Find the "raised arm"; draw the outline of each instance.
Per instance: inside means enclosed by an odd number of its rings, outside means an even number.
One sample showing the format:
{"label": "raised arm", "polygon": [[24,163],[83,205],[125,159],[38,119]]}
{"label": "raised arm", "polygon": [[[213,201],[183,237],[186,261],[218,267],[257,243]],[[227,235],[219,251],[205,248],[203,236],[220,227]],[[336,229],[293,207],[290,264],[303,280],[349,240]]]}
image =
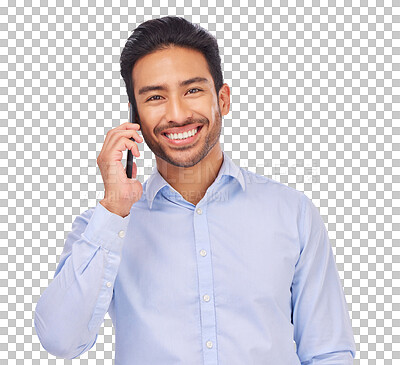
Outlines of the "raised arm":
{"label": "raised arm", "polygon": [[62,358],[71,359],[79,356],[88,350],[95,344],[99,329],[112,300],[114,283],[121,259],[123,240],[130,217],[130,210],[133,204],[141,198],[143,187],[136,177],[137,165],[133,162],[132,179],[128,178],[121,162],[124,149],[129,149],[139,157],[138,147],[134,141],[140,142],[144,140],[136,133],[140,128],[139,124],[125,123],[108,132],[97,160],[103,179],[105,190],[105,197],[97,206],[86,211],[73,222],[72,231],[68,234],[62,254],[52,282],[42,294],[36,306],[35,312],[34,325],[41,344],[49,353]]}
{"label": "raised arm", "polygon": [[66,239],[64,249],[52,281],[42,294],[36,306],[34,323],[37,334],[44,349],[52,355],[67,359],[75,358],[88,350],[95,344],[100,327],[103,322],[113,296],[113,288],[120,261],[124,234],[131,215],[124,218],[110,212],[99,203],[96,207],[88,210],[76,218]]}

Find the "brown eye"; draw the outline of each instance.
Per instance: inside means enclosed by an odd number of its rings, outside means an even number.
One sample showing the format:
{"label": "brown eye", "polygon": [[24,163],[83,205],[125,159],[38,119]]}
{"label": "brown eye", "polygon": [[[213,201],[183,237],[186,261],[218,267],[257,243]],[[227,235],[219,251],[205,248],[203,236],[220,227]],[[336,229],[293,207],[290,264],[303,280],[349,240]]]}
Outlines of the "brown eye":
{"label": "brown eye", "polygon": [[151,99],[155,97],[160,97],[160,95],[155,95],[146,100],[146,102],[153,100],[161,100],[159,99]]}
{"label": "brown eye", "polygon": [[197,90],[202,91],[202,90],[197,88],[193,88],[188,91],[194,90]]}

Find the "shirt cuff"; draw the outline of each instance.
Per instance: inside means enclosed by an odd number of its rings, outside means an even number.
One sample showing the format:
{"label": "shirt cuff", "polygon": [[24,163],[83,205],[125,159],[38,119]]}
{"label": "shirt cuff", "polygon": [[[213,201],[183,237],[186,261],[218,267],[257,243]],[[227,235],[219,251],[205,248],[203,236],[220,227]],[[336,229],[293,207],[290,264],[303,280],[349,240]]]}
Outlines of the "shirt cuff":
{"label": "shirt cuff", "polygon": [[109,251],[117,253],[121,253],[125,235],[131,214],[129,214],[124,218],[107,210],[103,205],[98,202],[83,234],[84,237],[90,242],[98,245]]}

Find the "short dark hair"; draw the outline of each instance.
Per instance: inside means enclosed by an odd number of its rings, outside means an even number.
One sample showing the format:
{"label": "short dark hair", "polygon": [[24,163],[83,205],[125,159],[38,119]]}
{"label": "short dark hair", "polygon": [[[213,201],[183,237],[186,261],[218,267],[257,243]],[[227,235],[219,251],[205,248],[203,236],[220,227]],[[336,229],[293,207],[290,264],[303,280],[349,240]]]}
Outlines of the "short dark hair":
{"label": "short dark hair", "polygon": [[137,108],[134,92],[132,76],[132,70],[136,62],[141,58],[148,54],[174,45],[199,51],[203,54],[207,62],[210,73],[213,79],[217,96],[223,84],[223,78],[218,44],[216,38],[205,29],[198,25],[190,22],[182,17],[168,16],[160,18],[152,19],[139,25],[132,33],[126,42],[120,58],[121,75],[125,83],[129,101],[136,112]]}

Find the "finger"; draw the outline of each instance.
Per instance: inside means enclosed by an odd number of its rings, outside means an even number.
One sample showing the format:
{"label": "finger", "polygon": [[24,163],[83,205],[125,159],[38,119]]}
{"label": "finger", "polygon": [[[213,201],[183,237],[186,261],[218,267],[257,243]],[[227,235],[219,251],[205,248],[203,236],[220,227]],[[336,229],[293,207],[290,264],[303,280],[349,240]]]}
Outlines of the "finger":
{"label": "finger", "polygon": [[143,138],[134,130],[121,130],[117,131],[113,131],[115,132],[112,134],[107,134],[106,140],[104,144],[104,148],[107,150],[114,149],[117,144],[118,144],[120,139],[125,137],[126,138],[130,139],[131,138],[137,142],[139,143],[143,142]]}
{"label": "finger", "polygon": [[[128,149],[132,149],[132,143],[136,145],[136,149],[133,150],[133,154],[137,157],[140,155],[139,150],[135,142],[139,143],[143,142],[143,138],[138,134],[136,130],[114,130],[113,133],[108,132],[104,143],[101,151],[98,157],[101,161],[103,159],[115,161],[121,160],[122,156],[122,151]],[[133,142],[130,138],[134,138]],[[127,144],[129,140],[129,146]],[[121,139],[123,140],[121,144]]]}
{"label": "finger", "polygon": [[116,151],[118,151],[118,156],[123,151],[127,149],[131,150],[133,155],[136,155],[134,156],[139,157],[140,155],[139,149],[137,144],[133,141],[128,138],[124,137],[123,137],[119,139],[113,149]]}
{"label": "finger", "polygon": [[136,179],[137,177],[137,166],[135,162],[133,162],[132,167],[132,179]]}
{"label": "finger", "polygon": [[140,129],[140,125],[138,123],[126,122],[119,126],[114,128],[114,130],[127,129]]}
{"label": "finger", "polygon": [[123,152],[127,149],[132,151],[132,155],[139,158],[140,154],[137,146],[135,143],[128,139],[125,138],[120,140],[118,145],[117,145],[111,150],[103,156],[103,158],[99,161],[97,162],[108,164],[113,163],[117,163],[121,162],[123,156]]}
{"label": "finger", "polygon": [[119,131],[124,130],[140,130],[140,125],[136,123],[135,123],[128,122],[124,123],[119,126],[109,130],[107,133],[107,137],[109,134],[110,136],[114,134]]}
{"label": "finger", "polygon": [[143,138],[140,136],[136,130],[116,130],[115,133],[110,136],[110,139],[114,140],[122,137],[133,138],[135,139],[135,141],[140,143],[143,142]]}
{"label": "finger", "polygon": [[132,144],[130,148],[129,148],[134,156],[136,157],[140,157],[140,152],[137,144],[133,142],[130,139],[129,141],[133,143]]}

